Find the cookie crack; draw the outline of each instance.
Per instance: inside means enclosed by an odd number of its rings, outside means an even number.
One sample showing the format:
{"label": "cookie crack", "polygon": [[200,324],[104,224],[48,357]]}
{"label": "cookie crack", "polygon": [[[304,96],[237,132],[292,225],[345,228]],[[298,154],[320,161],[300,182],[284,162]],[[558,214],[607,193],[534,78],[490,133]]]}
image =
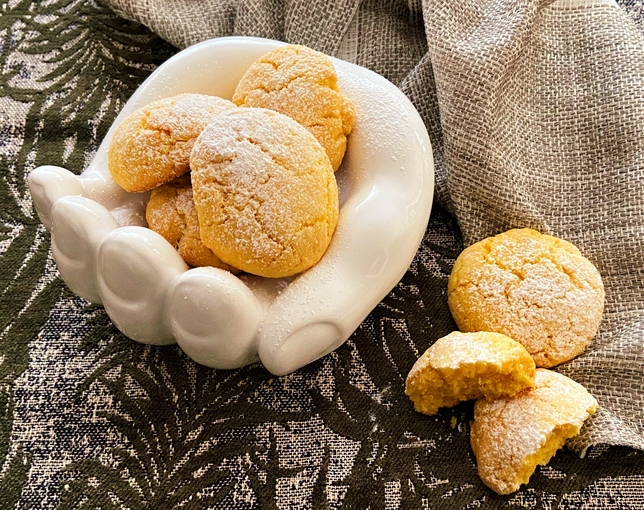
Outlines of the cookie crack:
{"label": "cookie crack", "polygon": [[[300,80],[310,78],[310,76],[303,72],[288,77],[286,81],[281,82],[277,84],[273,87],[268,86],[264,83],[253,83],[253,87],[249,92],[260,90],[268,95],[272,95],[277,94],[284,90],[289,88]],[[248,97],[249,93],[245,93],[243,97],[243,102],[245,102]]]}
{"label": "cookie crack", "polygon": [[[247,141],[258,148],[262,152],[270,157],[273,163],[274,163],[281,168],[288,171],[293,171],[285,164],[286,163],[282,160],[275,154],[265,147],[264,147],[262,143],[253,137],[249,135],[246,139]],[[296,175],[298,173],[292,172]]]}
{"label": "cookie crack", "polygon": [[[286,248],[282,241],[280,240],[274,235],[264,229],[262,229],[263,234],[274,243],[277,247],[279,252],[276,256],[271,258],[271,261],[274,262],[283,254]],[[259,216],[258,210],[254,210],[254,216],[255,220],[258,225],[263,226],[264,223]]]}
{"label": "cookie crack", "polygon": [[176,137],[173,133],[172,129],[162,126],[163,125],[156,126],[150,123],[149,120],[151,113],[150,111],[146,111],[144,116],[142,119],[143,129],[160,133],[164,134],[170,139],[170,143],[167,145],[175,146],[177,143],[182,142],[184,143],[192,141],[196,139],[196,137],[190,137],[186,138]]}

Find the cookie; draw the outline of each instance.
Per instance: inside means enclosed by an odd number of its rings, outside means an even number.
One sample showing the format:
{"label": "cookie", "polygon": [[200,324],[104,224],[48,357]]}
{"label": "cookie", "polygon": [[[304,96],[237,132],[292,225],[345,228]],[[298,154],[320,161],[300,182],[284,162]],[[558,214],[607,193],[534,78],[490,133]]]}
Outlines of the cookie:
{"label": "cookie", "polygon": [[463,332],[488,331],[503,333],[524,345],[539,367],[551,367],[571,359],[582,353],[592,340],[599,326],[603,310],[605,292],[599,272],[571,243],[530,229],[514,229],[479,242],[465,249],[456,260],[448,282],[448,304],[458,328]]}
{"label": "cookie", "polygon": [[454,332],[438,340],[415,362],[406,380],[406,393],[413,402],[416,411],[431,415],[436,413],[440,407],[452,406],[462,401],[484,397],[492,399],[502,396],[512,396],[524,389],[534,385],[535,365],[531,356],[521,344],[502,334],[485,332],[473,333]]}
{"label": "cookie", "polygon": [[170,244],[174,246],[187,264],[194,267],[213,266],[235,273],[240,271],[224,263],[208,248],[201,242],[197,213],[194,205],[192,188],[189,173],[172,181],[152,190],[146,210],[146,218],[149,228],[163,236]]}
{"label": "cookie", "polygon": [[338,218],[338,189],[333,170],[323,148],[307,130],[292,119],[275,111],[252,108],[240,108],[223,113],[212,121],[197,139],[191,156],[192,182],[202,240],[221,260],[244,271],[264,277],[285,277],[301,272],[318,262],[330,243]]}
{"label": "cookie", "polygon": [[108,168],[115,182],[128,192],[140,192],[147,191],[189,172],[189,158],[194,142],[206,125],[218,114],[235,107],[231,102],[218,97],[196,94],[183,94],[153,102],[137,110],[128,116],[119,124],[114,133],[108,151]]}
{"label": "cookie", "polygon": [[476,402],[474,410],[474,421],[471,428],[471,445],[477,460],[478,473],[484,483],[499,494],[508,494],[517,490],[521,484],[527,483],[537,465],[545,465],[566,440],[578,434],[583,423],[598,407],[597,401],[581,385],[558,373],[544,369],[537,369],[534,388],[526,390],[515,397],[489,401],[482,399]]}
{"label": "cookie", "polygon": [[340,166],[347,147],[347,137],[353,128],[355,120],[355,110],[352,103],[339,92],[336,70],[330,58],[323,54],[303,46],[287,45],[276,49],[263,56],[251,65],[238,84],[232,100],[237,106],[259,107],[274,110],[289,116],[308,129],[325,149],[334,170]]}

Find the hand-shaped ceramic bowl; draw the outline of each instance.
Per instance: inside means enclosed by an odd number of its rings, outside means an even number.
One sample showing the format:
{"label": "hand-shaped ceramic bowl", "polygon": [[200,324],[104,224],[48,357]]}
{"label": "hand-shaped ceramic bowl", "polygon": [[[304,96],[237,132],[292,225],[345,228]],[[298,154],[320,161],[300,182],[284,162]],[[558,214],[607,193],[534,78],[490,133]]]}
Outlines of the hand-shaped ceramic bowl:
{"label": "hand-shaped ceramic bowl", "polygon": [[292,372],[339,347],[406,272],[420,244],[429,218],[433,194],[433,163],[430,142],[422,121],[411,103],[395,86],[374,72],[334,58],[341,91],[356,104],[356,122],[342,166],[336,174],[340,191],[340,217],[332,242],[319,264],[294,278],[271,280],[249,275],[235,276],[218,268],[189,268],[171,245],[159,235],[145,227],[145,210],[148,194],[129,194],[113,182],[107,167],[107,150],[115,127],[134,110],[154,100],[188,92],[216,95],[230,100],[240,78],[253,61],[283,43],[255,38],[231,37],[206,41],[180,52],[155,71],[133,95],[115,121],[90,165],[79,177],[60,167],[46,166],[35,169],[29,176],[29,187],[39,217],[52,234],[52,252],[62,278],[74,293],[92,302],[102,303],[117,328],[135,341],[159,345],[177,342],[187,355],[203,365],[229,370],[259,360],[276,376]]}

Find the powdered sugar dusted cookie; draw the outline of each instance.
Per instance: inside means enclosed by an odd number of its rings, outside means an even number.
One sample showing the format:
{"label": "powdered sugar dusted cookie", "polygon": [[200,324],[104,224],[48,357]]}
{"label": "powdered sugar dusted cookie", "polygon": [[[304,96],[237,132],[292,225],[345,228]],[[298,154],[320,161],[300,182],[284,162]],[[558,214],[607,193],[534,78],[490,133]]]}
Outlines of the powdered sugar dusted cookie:
{"label": "powdered sugar dusted cookie", "polygon": [[330,58],[323,54],[303,46],[287,45],[271,51],[252,64],[240,81],[233,97],[233,101],[236,105],[271,109],[290,116],[310,131],[325,149],[335,171],[340,165],[346,150],[347,137],[353,128],[355,117],[355,111],[351,102],[341,94],[338,87],[336,71]]}
{"label": "powdered sugar dusted cookie", "polygon": [[207,266],[213,266],[236,273],[238,270],[224,263],[208,248],[201,242],[197,213],[194,205],[192,188],[189,173],[170,182],[152,190],[146,210],[146,218],[149,228],[160,234],[171,244],[175,247],[186,263],[194,267]]}
{"label": "powdered sugar dusted cookie", "polygon": [[440,407],[453,406],[461,401],[485,397],[491,399],[503,396],[512,396],[524,389],[534,385],[535,365],[533,359],[521,344],[502,334],[485,332],[473,333],[454,332],[437,340],[415,363],[406,380],[406,393],[414,403],[416,411],[431,415],[437,412]]}
{"label": "powdered sugar dusted cookie", "polygon": [[536,386],[521,393],[515,397],[498,399],[493,401],[477,400],[474,411],[474,420],[471,430],[471,444],[477,460],[479,475],[484,483],[499,494],[508,494],[517,490],[521,484],[526,483],[538,465],[545,465],[566,440],[578,434],[583,423],[598,407],[597,401],[581,385],[558,373],[544,369],[537,369],[535,381]]}
{"label": "powdered sugar dusted cookie", "polygon": [[203,242],[224,262],[247,272],[266,277],[283,277],[301,272],[315,264],[328,247],[338,219],[338,190],[333,170],[323,148],[308,131],[292,119],[275,111],[253,108],[238,108],[224,113],[213,120],[198,138],[191,156],[193,192]]}
{"label": "powdered sugar dusted cookie", "polygon": [[479,242],[465,249],[456,260],[448,282],[448,303],[455,321],[461,332],[492,331],[505,334],[524,345],[540,367],[551,367],[571,359],[584,351],[596,333],[600,323],[604,304],[604,289],[599,272],[571,243],[530,229],[514,229]]}
{"label": "powdered sugar dusted cookie", "polygon": [[218,97],[199,94],[183,94],[153,102],[137,110],[124,119],[115,130],[108,152],[108,168],[115,182],[128,192],[143,192],[154,188],[184,174],[189,171],[189,157],[195,140],[210,121],[221,112],[235,107],[231,102]]}

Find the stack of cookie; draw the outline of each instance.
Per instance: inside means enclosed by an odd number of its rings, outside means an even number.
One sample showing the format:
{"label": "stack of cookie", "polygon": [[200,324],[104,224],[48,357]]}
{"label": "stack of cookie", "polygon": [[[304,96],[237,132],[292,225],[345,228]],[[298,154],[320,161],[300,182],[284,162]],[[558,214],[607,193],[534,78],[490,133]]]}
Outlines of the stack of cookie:
{"label": "stack of cookie", "polygon": [[213,266],[233,272],[243,271],[265,277],[287,277],[306,270],[319,261],[330,243],[339,216],[338,189],[334,173],[341,164],[355,117],[354,106],[339,92],[335,67],[327,56],[303,46],[289,45],[273,50],[252,64],[237,86],[232,102],[217,97],[198,94],[183,94],[151,103],[131,114],[115,130],[108,153],[108,165],[115,182],[129,192],[151,192],[146,212],[147,225],[168,240],[190,266]]}
{"label": "stack of cookie", "polygon": [[571,243],[530,229],[514,229],[470,246],[456,260],[448,282],[448,301],[451,312],[460,331],[438,340],[416,363],[408,375],[406,389],[417,411],[430,414],[464,400],[476,399],[470,439],[477,461],[479,474],[484,483],[500,494],[512,493],[527,481],[538,465],[546,464],[567,439],[577,434],[584,422],[598,407],[596,400],[579,384],[560,374],[547,369],[574,358],[584,351],[598,330],[604,306],[604,288],[598,271]]}

